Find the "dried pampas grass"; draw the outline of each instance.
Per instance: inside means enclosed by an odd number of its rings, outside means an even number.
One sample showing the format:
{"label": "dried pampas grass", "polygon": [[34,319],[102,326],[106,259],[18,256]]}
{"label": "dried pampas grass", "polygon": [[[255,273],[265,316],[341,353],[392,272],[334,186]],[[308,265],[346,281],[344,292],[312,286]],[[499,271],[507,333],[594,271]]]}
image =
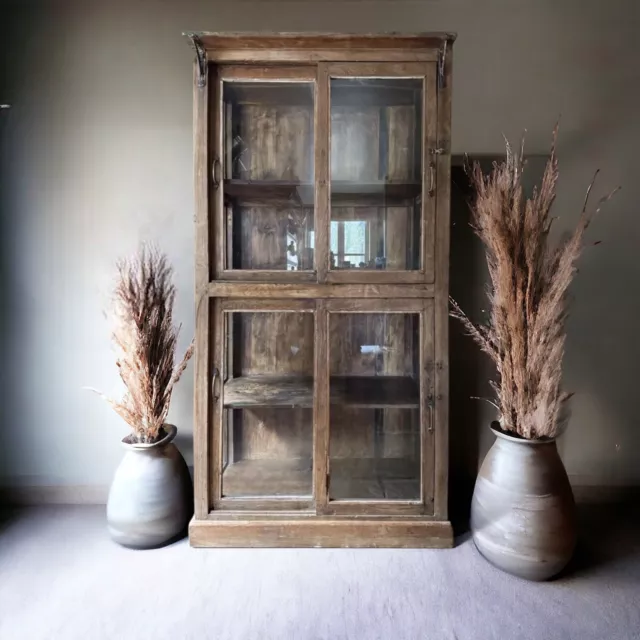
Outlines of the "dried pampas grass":
{"label": "dried pampas grass", "polygon": [[588,208],[589,197],[598,172],[589,186],[578,223],[571,236],[556,247],[550,246],[549,233],[553,220],[550,213],[556,194],[558,167],[556,152],[557,126],[555,126],[551,151],[540,186],[535,189],[531,199],[524,199],[522,182],[523,164],[523,145],[517,155],[507,141],[506,161],[494,164],[491,174],[484,176],[477,162],[469,172],[476,199],[471,205],[472,226],[484,245],[490,277],[489,291],[490,313],[487,324],[474,324],[453,300],[451,315],[460,320],[473,338],[495,363],[500,380],[490,383],[496,394],[502,429],[528,439],[555,437],[561,428],[565,402],[571,395],[561,389],[562,366],[565,344],[565,323],[568,313],[567,291],[576,271],[575,263],[582,251],[584,234],[594,216],[617,189],[600,199],[595,209],[590,212]]}
{"label": "dried pampas grass", "polygon": [[126,388],[126,393],[121,401],[116,401],[97,391],[129,425],[133,431],[133,438],[139,442],[152,443],[163,435],[162,429],[167,417],[172,393],[194,351],[194,342],[190,345],[179,364],[174,364],[178,335],[181,328],[173,325],[172,315],[176,292],[172,279],[173,272],[166,256],[154,249],[143,246],[135,257],[119,261],[117,265],[118,275],[111,312],[114,323],[112,339],[118,354],[116,362],[120,376]]}

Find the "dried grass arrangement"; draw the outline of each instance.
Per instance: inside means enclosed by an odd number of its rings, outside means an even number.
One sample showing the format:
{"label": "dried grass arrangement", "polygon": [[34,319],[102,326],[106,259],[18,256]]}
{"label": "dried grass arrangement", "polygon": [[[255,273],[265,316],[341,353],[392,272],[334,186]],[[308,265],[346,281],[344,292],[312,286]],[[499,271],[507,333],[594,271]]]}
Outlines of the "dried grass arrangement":
{"label": "dried grass arrangement", "polygon": [[194,351],[193,340],[179,364],[175,365],[175,356],[180,326],[173,325],[173,309],[176,291],[172,281],[173,272],[166,256],[153,248],[142,246],[136,255],[130,259],[123,259],[117,263],[118,276],[110,312],[114,325],[112,340],[117,352],[116,364],[126,389],[122,400],[117,401],[97,391],[128,424],[133,431],[128,440],[133,442],[152,443],[164,436],[163,428],[169,409],[172,393]]}
{"label": "dried grass arrangement", "polygon": [[500,425],[503,430],[526,439],[553,438],[560,432],[567,415],[565,404],[571,395],[562,389],[562,365],[565,346],[565,324],[568,314],[568,290],[576,271],[575,264],[582,251],[584,234],[593,218],[618,189],[601,198],[594,210],[588,210],[589,197],[597,176],[597,172],[588,188],[580,218],[572,234],[556,246],[551,246],[549,234],[554,219],[551,215],[558,177],[558,165],[556,151],[557,129],[556,125],[550,154],[541,182],[529,200],[524,198],[522,182],[524,164],[522,143],[519,154],[515,153],[507,141],[505,162],[494,164],[491,174],[485,176],[477,162],[468,171],[476,194],[471,206],[473,228],[484,245],[490,278],[488,293],[490,308],[488,321],[484,324],[474,324],[453,299],[451,315],[461,321],[469,334],[491,358],[497,368],[498,380],[490,382],[496,396],[495,405],[500,414]]}

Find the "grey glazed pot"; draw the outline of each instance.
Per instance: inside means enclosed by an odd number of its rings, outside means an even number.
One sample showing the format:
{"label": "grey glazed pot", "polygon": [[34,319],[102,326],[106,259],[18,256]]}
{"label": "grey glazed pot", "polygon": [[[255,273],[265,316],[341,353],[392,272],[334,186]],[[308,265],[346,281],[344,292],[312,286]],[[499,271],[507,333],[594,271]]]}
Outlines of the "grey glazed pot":
{"label": "grey glazed pot", "polygon": [[127,451],[117,470],[110,489],[107,506],[107,517],[108,529],[112,539],[123,546],[141,549],[157,547],[183,536],[192,513],[192,484],[188,468],[180,452],[172,442],[178,432],[174,425],[165,425],[166,436],[152,444],[121,442]]}
{"label": "grey glazed pot", "polygon": [[571,488],[565,469],[558,453],[555,440],[531,441],[514,437],[492,428],[497,438],[483,463],[475,485],[471,510],[471,527],[475,544],[482,555],[495,566],[509,573],[526,579],[539,581],[548,579],[559,573],[571,559],[576,540],[575,506]]}

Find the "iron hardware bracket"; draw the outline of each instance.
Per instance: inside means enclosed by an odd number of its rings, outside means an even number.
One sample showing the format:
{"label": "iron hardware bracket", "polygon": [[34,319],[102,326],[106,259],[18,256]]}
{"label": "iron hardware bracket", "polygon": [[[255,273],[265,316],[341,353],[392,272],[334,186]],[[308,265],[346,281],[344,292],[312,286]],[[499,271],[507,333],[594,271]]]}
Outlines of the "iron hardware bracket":
{"label": "iron hardware bracket", "polygon": [[438,55],[437,73],[438,79],[438,88],[442,89],[446,87],[446,77],[445,72],[447,51],[449,43],[455,39],[455,35],[449,33],[444,41]]}
{"label": "iron hardware bracket", "polygon": [[194,32],[185,32],[183,35],[187,37],[191,41],[191,45],[195,52],[198,70],[197,77],[197,87],[205,87],[207,79],[207,58],[206,51],[198,34]]}

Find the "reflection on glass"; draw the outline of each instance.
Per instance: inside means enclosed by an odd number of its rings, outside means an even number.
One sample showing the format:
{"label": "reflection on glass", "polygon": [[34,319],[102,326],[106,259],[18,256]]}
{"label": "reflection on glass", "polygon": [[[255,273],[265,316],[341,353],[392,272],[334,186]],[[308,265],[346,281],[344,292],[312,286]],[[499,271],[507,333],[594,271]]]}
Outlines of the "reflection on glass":
{"label": "reflection on glass", "polygon": [[313,115],[314,83],[264,82],[225,82],[223,86],[224,176],[224,203],[226,210],[227,244],[227,269],[311,270],[314,262],[312,235],[314,227],[314,158]]}
{"label": "reflection on glass", "polygon": [[330,499],[420,500],[420,425],[419,392],[419,315],[398,313],[380,314],[363,313],[353,314],[333,313],[330,317],[330,480],[329,491]]}
{"label": "reflection on glass", "polygon": [[332,78],[331,83],[331,206],[330,265],[332,269],[408,270],[420,269],[422,146],[422,107],[423,79],[363,78]]}
{"label": "reflection on glass", "polygon": [[312,313],[290,312],[226,312],[227,357],[226,378],[223,389],[223,461],[222,492],[225,497],[311,496],[312,489],[314,321]]}

